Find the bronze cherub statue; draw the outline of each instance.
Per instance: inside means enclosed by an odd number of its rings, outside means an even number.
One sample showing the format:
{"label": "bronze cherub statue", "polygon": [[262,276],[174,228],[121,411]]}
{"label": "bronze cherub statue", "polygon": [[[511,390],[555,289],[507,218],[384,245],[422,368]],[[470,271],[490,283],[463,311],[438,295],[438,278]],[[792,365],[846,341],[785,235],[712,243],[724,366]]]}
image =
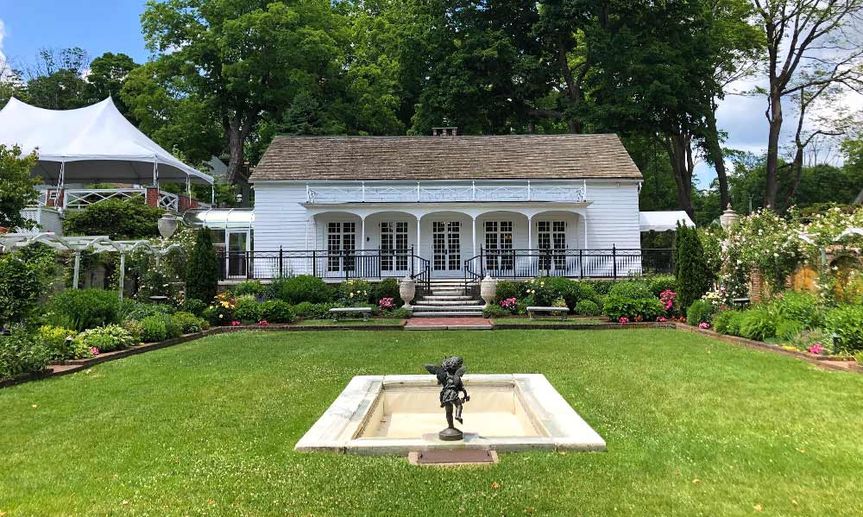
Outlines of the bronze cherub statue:
{"label": "bronze cherub statue", "polygon": [[461,356],[444,358],[441,365],[426,364],[425,369],[430,373],[436,376],[438,384],[442,386],[440,394],[440,406],[444,408],[448,427],[440,432],[439,436],[441,440],[452,441],[463,439],[463,432],[454,427],[453,417],[463,424],[462,414],[463,403],[468,402],[470,398],[461,380],[466,371]]}

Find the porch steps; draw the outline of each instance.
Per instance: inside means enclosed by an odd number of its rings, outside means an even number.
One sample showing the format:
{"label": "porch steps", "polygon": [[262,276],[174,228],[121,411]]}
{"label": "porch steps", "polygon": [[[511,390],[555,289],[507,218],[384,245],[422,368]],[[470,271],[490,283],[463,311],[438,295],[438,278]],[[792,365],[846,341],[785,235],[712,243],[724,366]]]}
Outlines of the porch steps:
{"label": "porch steps", "polygon": [[483,303],[472,296],[465,290],[465,284],[463,280],[432,280],[429,286],[430,293],[416,300],[412,310],[412,316],[416,318],[467,317],[482,316]]}

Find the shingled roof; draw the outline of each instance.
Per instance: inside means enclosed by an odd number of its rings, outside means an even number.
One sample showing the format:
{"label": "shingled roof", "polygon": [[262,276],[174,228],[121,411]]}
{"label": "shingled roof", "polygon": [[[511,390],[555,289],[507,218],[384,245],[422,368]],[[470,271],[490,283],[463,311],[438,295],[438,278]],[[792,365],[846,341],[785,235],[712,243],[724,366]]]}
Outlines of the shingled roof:
{"label": "shingled roof", "polygon": [[617,136],[613,134],[566,135],[447,136],[411,137],[404,136],[382,137],[306,137],[276,136],[250,177],[251,182],[280,180],[399,180],[490,179],[641,179],[642,175]]}

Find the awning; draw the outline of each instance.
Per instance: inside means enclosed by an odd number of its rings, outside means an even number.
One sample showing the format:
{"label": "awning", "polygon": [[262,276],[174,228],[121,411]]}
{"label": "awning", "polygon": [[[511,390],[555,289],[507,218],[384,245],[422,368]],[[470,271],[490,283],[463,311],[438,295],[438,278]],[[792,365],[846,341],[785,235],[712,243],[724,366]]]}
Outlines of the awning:
{"label": "awning", "polygon": [[184,216],[184,222],[189,225],[199,227],[204,227],[210,229],[235,229],[239,230],[248,229],[253,229],[255,217],[254,212],[250,209],[221,209],[193,210],[187,211]]}
{"label": "awning", "polygon": [[149,184],[159,181],[187,181],[212,184],[213,178],[180,161],[141,132],[122,115],[110,99],[82,108],[70,110],[49,110],[31,106],[12,97],[0,113],[0,144],[8,146],[19,145],[26,154],[37,149],[40,161],[32,173],[48,184],[60,183],[62,169],[63,183],[82,183],[105,182]]}
{"label": "awning", "polygon": [[695,227],[694,223],[685,211],[642,211],[640,214],[640,232],[655,231],[661,231],[676,230],[678,222],[688,227]]}

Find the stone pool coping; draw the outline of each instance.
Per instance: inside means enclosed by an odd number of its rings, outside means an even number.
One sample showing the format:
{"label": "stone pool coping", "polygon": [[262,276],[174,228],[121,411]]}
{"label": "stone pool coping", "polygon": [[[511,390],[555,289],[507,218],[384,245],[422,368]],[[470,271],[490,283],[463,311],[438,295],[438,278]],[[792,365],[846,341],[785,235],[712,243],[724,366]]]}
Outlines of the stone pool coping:
{"label": "stone pool coping", "polygon": [[535,437],[484,437],[466,432],[464,441],[448,442],[439,440],[434,433],[416,438],[358,438],[377,399],[388,386],[434,387],[438,384],[432,375],[375,375],[355,376],[331,405],[296,444],[294,450],[302,452],[322,451],[366,455],[407,455],[411,452],[441,449],[489,449],[501,452],[528,450],[604,451],[607,445],[600,435],[579,415],[542,374],[469,374],[464,377],[466,387],[482,385],[513,385],[525,399],[525,408],[529,410],[546,435]]}

